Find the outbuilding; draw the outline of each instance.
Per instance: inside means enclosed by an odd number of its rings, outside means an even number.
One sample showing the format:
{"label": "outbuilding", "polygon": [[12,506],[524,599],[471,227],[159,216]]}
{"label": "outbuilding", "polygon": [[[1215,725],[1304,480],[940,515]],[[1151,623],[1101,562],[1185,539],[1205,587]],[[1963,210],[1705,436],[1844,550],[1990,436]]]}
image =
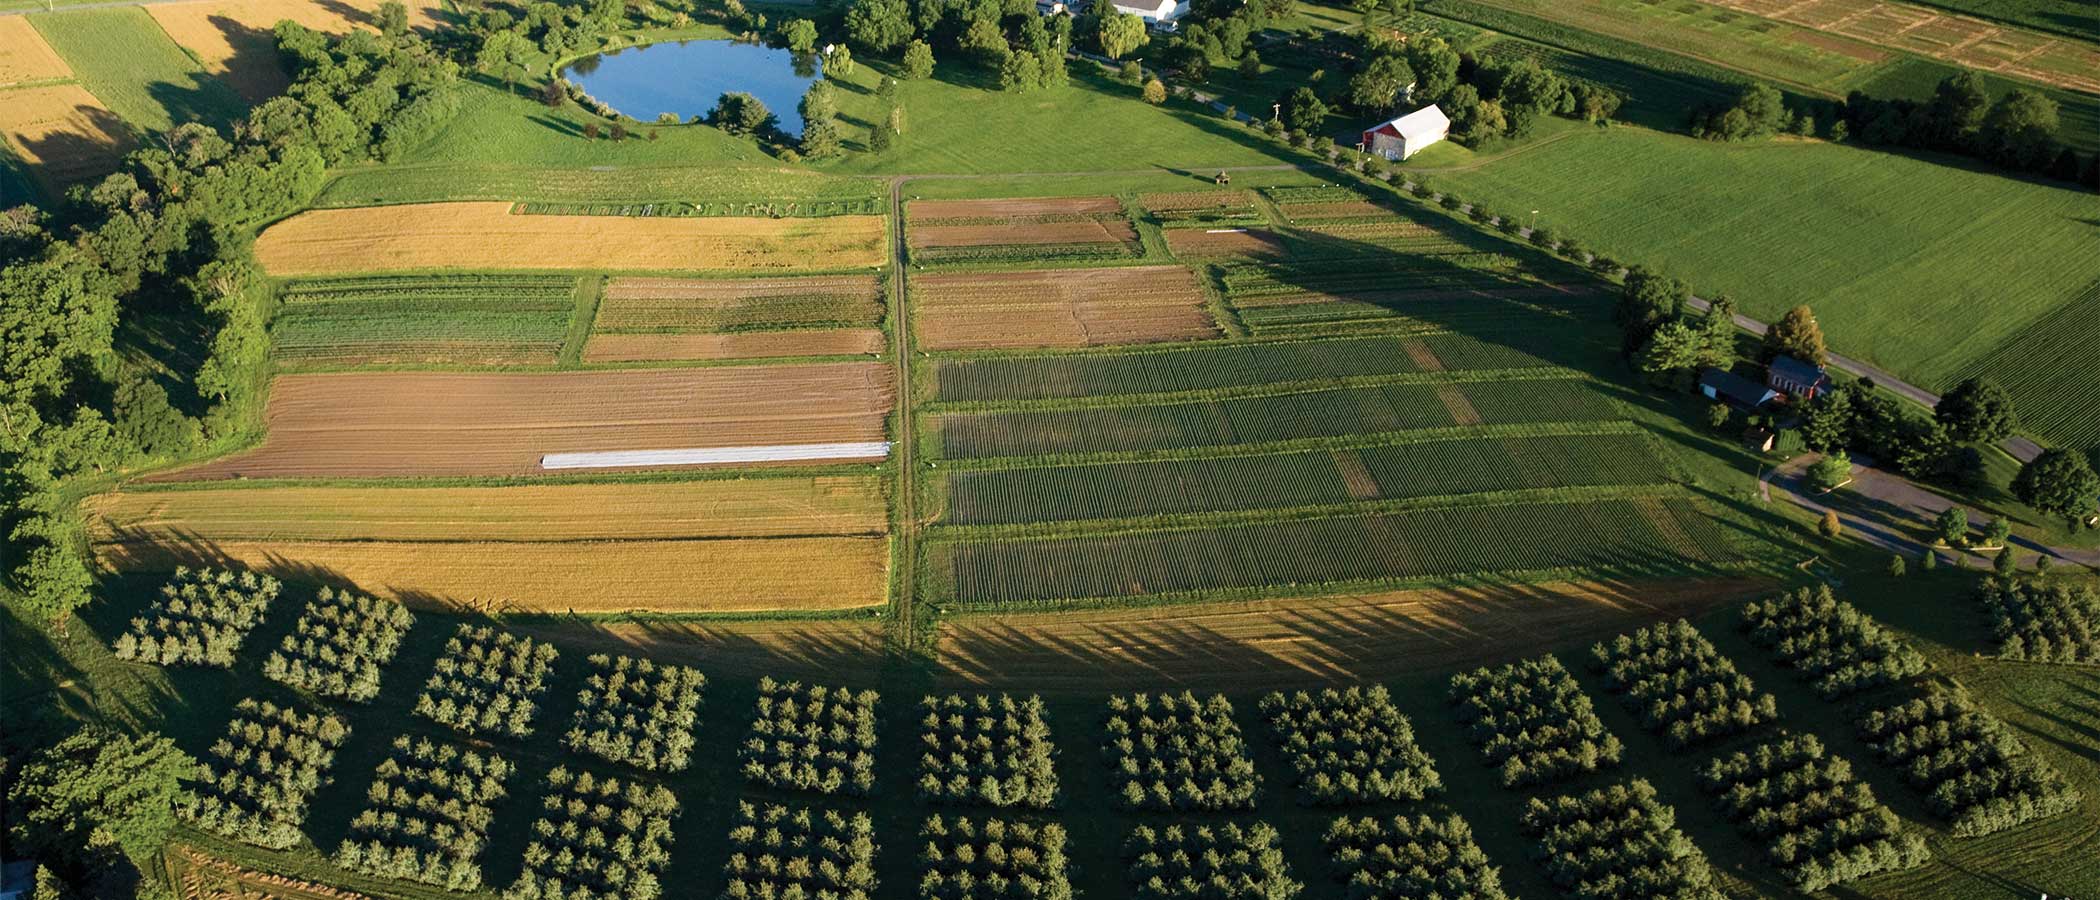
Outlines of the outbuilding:
{"label": "outbuilding", "polygon": [[1708,398],[1748,410],[1757,410],[1780,398],[1779,392],[1751,380],[1718,368],[1708,368],[1702,372],[1698,380],[1698,386],[1701,393]]}
{"label": "outbuilding", "polygon": [[1405,160],[1430,145],[1446,139],[1449,133],[1450,121],[1437,105],[1432,104],[1362,132],[1362,145],[1365,150],[1392,160]]}
{"label": "outbuilding", "polygon": [[1189,0],[1116,0],[1112,0],[1114,8],[1119,12],[1138,16],[1152,29],[1162,31],[1172,31],[1177,28],[1176,21],[1190,11]]}
{"label": "outbuilding", "polygon": [[1831,387],[1831,382],[1824,368],[1787,355],[1780,355],[1773,359],[1767,368],[1767,386],[1802,401],[1811,400]]}

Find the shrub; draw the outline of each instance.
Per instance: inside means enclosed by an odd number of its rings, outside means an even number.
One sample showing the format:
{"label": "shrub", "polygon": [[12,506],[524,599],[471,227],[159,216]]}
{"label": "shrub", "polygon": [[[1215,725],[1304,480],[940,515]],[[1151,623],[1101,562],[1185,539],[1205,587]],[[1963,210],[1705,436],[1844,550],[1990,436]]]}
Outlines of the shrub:
{"label": "shrub", "polygon": [[2023,583],[2003,578],[1987,579],[1979,590],[1979,600],[1991,617],[2000,657],[2040,662],[2100,663],[2100,614],[2100,596],[2091,585],[2076,586]]}
{"label": "shrub", "polygon": [[1301,691],[1292,694],[1272,693],[1263,698],[1259,706],[1296,772],[1303,802],[1330,805],[1422,799],[1443,789],[1431,759],[1416,744],[1409,720],[1397,710],[1384,686],[1321,690],[1317,695]]}
{"label": "shrub", "polygon": [[213,743],[194,783],[178,802],[177,813],[195,826],[240,841],[274,849],[290,848],[304,839],[301,830],[313,792],[323,784],[337,749],[348,735],[348,727],[335,716],[307,713],[250,698],[239,701],[225,737]]}
{"label": "shrub", "polygon": [[663,893],[658,874],[669,860],[673,818],[680,812],[673,792],[659,785],[595,776],[588,772],[574,774],[559,766],[548,774],[549,793],[544,798],[541,817],[533,824],[520,878],[503,894],[504,900],[655,900]]}
{"label": "shrub", "polygon": [[1826,700],[1842,697],[1883,684],[1901,681],[1924,671],[1924,657],[1865,614],[1837,598],[1827,584],[1804,588],[1745,605],[1742,624],[1753,642],[1768,649],[1772,658],[1812,685]]}
{"label": "shrub", "polygon": [[683,666],[659,665],[645,659],[597,654],[587,658],[594,671],[578,698],[578,710],[563,743],[568,749],[655,772],[683,771],[690,761],[705,681],[700,671]]}
{"label": "shrub", "polygon": [[778,682],[768,677],[761,679],[757,713],[740,754],[746,778],[756,784],[834,794],[866,795],[874,785],[874,751],[877,743],[875,708],[878,698],[874,691],[855,692],[821,686],[805,686],[798,682]]}
{"label": "shrub", "polygon": [[400,604],[323,587],[277,650],[264,660],[264,676],[320,696],[365,703],[377,695],[382,668],[393,658],[405,633],[412,626],[413,616]]}
{"label": "shrub", "polygon": [[1592,646],[1593,667],[1605,673],[1614,690],[1621,692],[1627,708],[1640,716],[1647,729],[1667,736],[1673,745],[1680,748],[1753,729],[1778,718],[1775,697],[1757,692],[1749,679],[1685,620],[1647,627]]}
{"label": "shrub", "polygon": [[531,723],[537,711],[537,700],[557,652],[553,646],[486,626],[462,625],[449,641],[414,709],[414,713],[470,736],[506,735],[524,738],[532,733]]}
{"label": "shrub", "polygon": [[351,823],[350,832],[333,856],[337,865],[371,875],[420,881],[452,890],[475,890],[482,884],[482,871],[477,859],[485,846],[492,817],[490,806],[506,796],[504,783],[514,771],[510,763],[498,756],[480,754],[405,736],[395,739],[391,756],[380,764],[367,796],[368,805]]}
{"label": "shrub", "polygon": [[1047,808],[1056,804],[1057,788],[1049,730],[1040,696],[1018,701],[1007,695],[981,695],[966,699],[960,695],[922,698],[919,796],[924,800],[994,806]]}
{"label": "shrub", "polygon": [[1530,800],[1520,822],[1523,832],[1537,843],[1536,856],[1563,892],[1577,898],[1641,897],[1645,900],[1721,900],[1725,896],[1712,886],[1712,871],[1702,852],[1674,826],[1674,811],[1657,801],[1653,787],[1638,779],[1577,795]]}
{"label": "shrub", "polygon": [[1433,897],[1445,900],[1508,900],[1500,882],[1500,871],[1477,845],[1467,823],[1455,814],[1439,819],[1424,815],[1336,820],[1325,834],[1325,845],[1337,880],[1348,884],[1347,896],[1356,900],[1404,900]]}
{"label": "shrub", "polygon": [[162,586],[159,598],[142,616],[132,619],[129,630],[116,641],[112,649],[118,658],[167,666],[184,665],[230,668],[242,644],[282,588],[277,580],[248,571],[178,567],[169,583]]}
{"label": "shrub", "polygon": [[1459,721],[1467,726],[1468,736],[1481,749],[1487,765],[1499,768],[1505,787],[1554,782],[1618,764],[1623,746],[1596,716],[1591,702],[1557,658],[1548,655],[1498,667],[1483,668],[1453,677],[1450,695]]}
{"label": "shrub", "polygon": [[1038,898],[1042,900],[1070,900],[1072,893],[1067,874],[1066,834],[1062,826],[991,819],[976,822],[960,816],[947,821],[937,815],[929,818],[919,834],[925,846],[920,859],[923,872],[918,895],[924,900],[994,900],[998,898]]}
{"label": "shrub", "polygon": [[2054,769],[2030,751],[2001,721],[1945,689],[1932,686],[1913,698],[1870,711],[1859,723],[1862,737],[1912,785],[1926,795],[1932,812],[1951,823],[1954,835],[1966,837],[1995,833],[2026,822],[2059,814],[2074,808],[2081,798]]}
{"label": "shrub", "polygon": [[1179,694],[1112,696],[1104,751],[1110,763],[1112,789],[1117,790],[1121,807],[1134,810],[1215,810],[1252,808],[1260,779],[1246,754],[1240,731],[1232,716],[1232,706],[1221,693],[1199,701],[1190,691]]}
{"label": "shrub", "polygon": [[1798,890],[1813,891],[1880,872],[1916,868],[1931,858],[1920,835],[1904,833],[1899,819],[1876,800],[1869,785],[1855,780],[1846,760],[1827,756],[1816,737],[1805,735],[1781,738],[1707,763],[1698,773],[1703,788],[1716,795],[1718,808],[1745,834],[1765,845],[1768,859]]}
{"label": "shrub", "polygon": [[790,809],[775,804],[760,808],[742,801],[728,837],[732,852],[725,867],[729,882],[723,900],[797,897],[869,900],[877,884],[873,864],[876,846],[871,819],[863,812],[848,817],[835,810]]}
{"label": "shrub", "polygon": [[1233,822],[1218,825],[1170,826],[1156,830],[1148,826],[1137,827],[1126,841],[1124,851],[1137,900],[1291,900],[1303,886],[1289,878],[1276,830],[1263,822],[1244,827]]}

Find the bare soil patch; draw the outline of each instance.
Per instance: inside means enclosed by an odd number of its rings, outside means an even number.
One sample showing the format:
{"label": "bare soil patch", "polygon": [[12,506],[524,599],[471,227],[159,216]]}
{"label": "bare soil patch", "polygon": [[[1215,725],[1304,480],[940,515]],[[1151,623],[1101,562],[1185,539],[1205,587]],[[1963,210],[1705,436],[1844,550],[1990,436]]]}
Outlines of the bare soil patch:
{"label": "bare soil patch", "polygon": [[847,329],[712,333],[595,333],[586,344],[583,358],[587,362],[627,362],[681,360],[719,360],[869,354],[879,353],[886,347],[886,336],[878,329]]}
{"label": "bare soil patch", "polygon": [[[171,39],[194,54],[209,72],[220,77],[250,102],[258,102],[283,92],[290,82],[279,63],[272,29],[278,21],[289,19],[317,31],[339,35],[359,27],[375,29],[380,0],[197,0],[190,2],[152,4],[145,7]],[[410,27],[428,31],[438,24],[441,7],[435,3],[408,3]]]}
{"label": "bare soil patch", "polygon": [[1130,243],[1136,241],[1136,234],[1127,221],[1084,219],[1075,221],[1033,222],[914,226],[909,231],[912,249],[926,249],[950,247],[1023,246],[1059,244]]}
{"label": "bare soil patch", "polygon": [[689,271],[738,270],[829,270],[877,267],[883,262],[884,218],[877,216],[839,216],[818,218],[642,217],[512,214],[512,204],[500,202],[457,202],[310,210],[267,228],[256,241],[257,260],[274,275],[320,275],[427,269],[591,269]]}
{"label": "bare soil patch", "polygon": [[1194,229],[1171,229],[1164,232],[1170,252],[1177,256],[1193,259],[1210,259],[1240,257],[1269,260],[1280,260],[1289,257],[1288,249],[1281,238],[1272,232],[1262,229],[1240,229],[1218,230]]}
{"label": "bare soil patch", "polygon": [[1648,623],[1692,615],[1769,590],[1767,582],[1745,579],[1431,589],[1370,594],[1081,612],[954,617],[942,624],[940,659],[945,681],[977,687],[1052,692],[1097,692],[1129,684],[1206,690],[1370,680],[1522,657],[1564,643],[1600,638]]}
{"label": "bare soil patch", "polygon": [[1787,40],[1844,55],[1863,62],[1876,63],[1888,59],[1888,53],[1852,40],[1817,31],[1801,29],[1791,29],[1786,33]]}
{"label": "bare soil patch", "polygon": [[69,78],[72,73],[69,66],[55,52],[29,22],[26,16],[0,17],[0,88],[31,82]]}
{"label": "bare soil patch", "polygon": [[1454,385],[1439,385],[1436,389],[1437,396],[1458,425],[1475,425],[1482,424],[1483,418],[1460,388]]}
{"label": "bare soil patch", "polygon": [[1351,497],[1358,500],[1375,500],[1382,495],[1381,489],[1374,475],[1369,471],[1360,454],[1354,450],[1338,450],[1331,454],[1337,468]]}
{"label": "bare soil patch", "polygon": [[1018,348],[1136,343],[1214,337],[1220,333],[1194,273],[1180,265],[919,275],[911,281],[917,334],[928,349]]}
{"label": "bare soil patch", "polygon": [[1403,351],[1417,367],[1423,371],[1433,372],[1446,370],[1443,362],[1425,341],[1415,338],[1402,339],[1400,345]]}
{"label": "bare soil patch", "polygon": [[133,147],[132,130],[83,87],[73,83],[10,89],[0,96],[0,134],[9,149],[39,181],[54,192],[65,186],[113,172],[123,155]]}
{"label": "bare soil patch", "polygon": [[825,364],[548,373],[349,373],[281,376],[273,382],[266,413],[267,437],[257,449],[154,478],[173,481],[227,478],[518,475],[540,473],[539,459],[547,453],[882,441],[894,385],[887,366],[869,362]]}

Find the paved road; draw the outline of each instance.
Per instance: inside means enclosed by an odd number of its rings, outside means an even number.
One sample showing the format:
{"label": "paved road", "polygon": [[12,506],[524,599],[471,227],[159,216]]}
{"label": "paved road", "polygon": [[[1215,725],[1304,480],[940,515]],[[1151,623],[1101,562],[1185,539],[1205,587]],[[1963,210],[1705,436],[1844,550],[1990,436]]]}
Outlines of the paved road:
{"label": "paved road", "polygon": [[[1958,504],[1903,478],[1869,466],[1853,465],[1853,480],[1836,494],[1843,499],[1840,517],[1849,532],[1873,545],[1912,556],[1935,551],[1947,559],[1967,552],[1930,545],[1899,529],[1909,525],[1927,529],[1939,514]],[[1762,499],[1770,503],[1775,488],[1789,501],[1819,516],[1829,508],[1805,482],[1807,469],[1821,458],[1821,454],[1806,452],[1759,476]],[[2051,548],[2016,536],[2012,542],[2018,553],[2048,554],[2057,559],[2092,567],[2100,567],[2100,549]],[[1981,523],[1990,517],[1973,508],[1964,507],[1972,523]],[[1980,554],[1968,554],[1976,565],[1988,565],[1992,560]],[[1872,516],[1862,516],[1861,509],[1872,512]]]}

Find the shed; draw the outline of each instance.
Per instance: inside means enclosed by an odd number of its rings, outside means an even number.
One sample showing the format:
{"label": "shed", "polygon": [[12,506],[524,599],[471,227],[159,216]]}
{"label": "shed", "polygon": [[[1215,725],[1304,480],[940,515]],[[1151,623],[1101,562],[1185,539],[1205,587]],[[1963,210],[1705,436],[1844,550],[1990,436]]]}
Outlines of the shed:
{"label": "shed", "polygon": [[1362,132],[1362,145],[1366,151],[1382,156],[1390,160],[1405,160],[1429,145],[1447,139],[1451,122],[1439,107],[1433,104]]}
{"label": "shed", "polygon": [[1176,29],[1175,21],[1189,12],[1190,6],[1188,0],[1111,0],[1113,6],[1119,12],[1138,16],[1150,27],[1156,30],[1171,31]]}
{"label": "shed", "polygon": [[1701,393],[1708,398],[1750,410],[1759,409],[1779,398],[1779,392],[1751,380],[1717,368],[1708,368],[1702,372],[1698,380],[1698,387]]}
{"label": "shed", "polygon": [[1767,386],[1801,400],[1811,400],[1831,387],[1825,368],[1787,355],[1780,355],[1773,359],[1767,368]]}

